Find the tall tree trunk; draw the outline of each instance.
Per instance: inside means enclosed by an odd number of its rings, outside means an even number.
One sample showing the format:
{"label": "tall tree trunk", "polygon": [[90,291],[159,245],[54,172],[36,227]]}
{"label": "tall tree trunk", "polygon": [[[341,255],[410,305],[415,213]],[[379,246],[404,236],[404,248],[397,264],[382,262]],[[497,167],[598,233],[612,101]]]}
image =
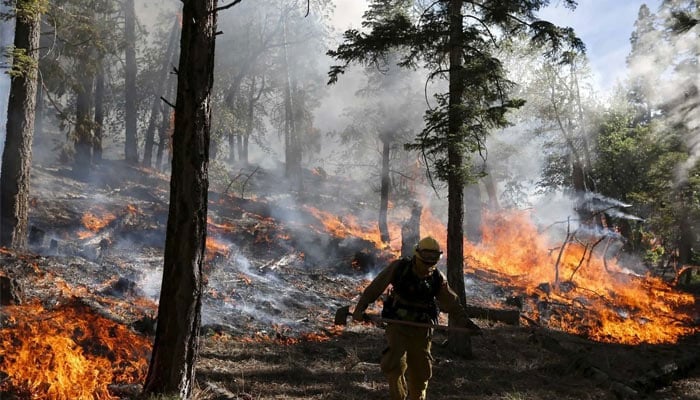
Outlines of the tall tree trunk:
{"label": "tall tree trunk", "polygon": [[[169,143],[171,135],[171,116],[173,111],[170,105],[162,101],[161,108],[161,125],[159,129],[159,141],[157,149],[156,162],[156,168],[159,170],[164,170],[163,157],[165,150],[166,143]],[[175,85],[169,78],[166,87],[165,98],[171,98]]]}
{"label": "tall tree trunk", "polygon": [[422,211],[422,205],[418,202],[413,202],[411,209],[411,215],[408,220],[404,221],[401,228],[402,239],[401,246],[401,257],[409,258],[413,256],[415,245],[420,241],[420,223]]}
{"label": "tall tree trunk", "polygon": [[389,168],[391,139],[391,133],[384,133],[381,137],[383,147],[382,150],[382,161],[380,195],[380,203],[378,225],[379,227],[380,237],[383,243],[389,243],[390,239],[387,218],[390,187],[390,172]]}
{"label": "tall tree trunk", "polygon": [[[447,276],[449,284],[457,294],[462,305],[466,308],[466,295],[464,281],[463,258],[463,226],[464,212],[463,197],[464,183],[462,175],[463,155],[457,143],[464,119],[461,109],[464,90],[462,55],[463,31],[462,0],[449,0],[449,59],[450,63],[449,78],[448,143],[448,162],[451,167],[448,178],[447,268]],[[470,338],[467,334],[451,331],[448,336],[448,348],[457,354],[469,357],[472,355]],[[451,326],[454,320],[450,318],[449,323]]]}
{"label": "tall tree trunk", "polygon": [[135,46],[136,42],[136,37],[135,30],[136,20],[134,4],[134,0],[125,0],[124,4],[125,24],[125,126],[125,158],[128,164],[138,164],[137,133],[137,110],[136,105],[137,101],[136,82],[137,71]]}
{"label": "tall tree trunk", "polygon": [[483,179],[484,184],[488,198],[489,210],[494,211],[498,211],[500,208],[498,197],[497,188],[497,184],[493,174],[487,163],[486,165],[486,175]]}
{"label": "tall tree trunk", "polygon": [[41,15],[38,11],[34,13],[25,10],[16,17],[14,47],[18,50],[24,50],[27,58],[23,60],[13,59],[13,71],[20,74],[12,76],[7,116],[6,135],[0,172],[0,245],[18,249],[26,248],[28,233],[29,192],[32,157],[32,147],[37,89],[37,77]]}
{"label": "tall tree trunk", "polygon": [[248,143],[254,127],[254,117],[255,105],[260,98],[264,89],[265,83],[264,78],[257,95],[255,93],[257,89],[256,78],[254,75],[251,79],[251,84],[250,88],[248,105],[247,109],[245,131],[239,143],[239,160],[241,160],[242,165],[248,165],[249,162],[248,157]]}
{"label": "tall tree trunk", "polygon": [[156,87],[149,117],[149,122],[146,133],[145,138],[143,161],[143,165],[151,168],[155,133],[158,117],[161,113],[159,111],[159,106],[162,102],[161,97],[164,86],[167,81],[168,73],[171,63],[172,55],[175,51],[180,25],[179,18],[176,18],[171,30],[165,54],[165,58],[161,66],[156,84]]}
{"label": "tall tree trunk", "polygon": [[104,117],[105,119],[104,108],[105,81],[104,56],[102,54],[98,60],[97,73],[95,84],[95,92],[94,96],[95,106],[94,114],[95,126],[93,143],[92,144],[93,162],[99,164],[102,160],[102,156],[103,150],[102,143],[104,128]]}
{"label": "tall tree trunk", "polygon": [[198,339],[201,320],[202,288],[202,272],[207,230],[207,206],[209,149],[211,122],[210,100],[213,80],[216,28],[216,0],[184,0],[183,5],[183,24],[178,79],[169,210],[165,248],[163,278],[158,311],[158,321],[152,356],[144,387],[144,394],[155,394],[176,395],[183,399],[189,399],[194,385],[195,369],[199,347]]}
{"label": "tall tree trunk", "polygon": [[91,73],[87,72],[80,77],[80,83],[76,97],[76,121],[74,130],[75,140],[74,146],[75,150],[75,156],[73,170],[75,176],[79,179],[85,179],[90,174],[92,159],[93,123],[91,116],[94,77]]}
{"label": "tall tree trunk", "polygon": [[477,243],[481,242],[482,236],[482,231],[481,227],[482,221],[481,190],[480,186],[478,182],[467,184],[464,191],[465,217],[465,234],[467,239],[472,243]]}
{"label": "tall tree trunk", "polygon": [[233,129],[230,129],[227,136],[228,141],[229,153],[228,161],[229,165],[233,166],[235,164],[236,158],[236,147],[237,149],[236,140],[236,136]]}
{"label": "tall tree trunk", "polygon": [[284,86],[285,127],[285,176],[291,181],[296,180],[297,185],[296,189],[300,192],[302,191],[301,162],[301,151],[300,142],[298,136],[293,97],[293,89],[288,49],[287,20],[286,15],[283,22],[283,38],[284,44],[283,48],[284,60],[284,71],[285,75]]}

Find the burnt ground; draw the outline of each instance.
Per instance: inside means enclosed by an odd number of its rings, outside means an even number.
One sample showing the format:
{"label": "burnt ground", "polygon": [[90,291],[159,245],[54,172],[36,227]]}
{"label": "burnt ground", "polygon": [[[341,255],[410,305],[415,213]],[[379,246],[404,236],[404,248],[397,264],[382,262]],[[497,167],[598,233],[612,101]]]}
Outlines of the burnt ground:
{"label": "burnt ground", "polygon": [[[350,215],[371,221],[375,214],[364,198],[352,198],[342,189],[350,183],[310,172],[305,179],[314,190],[292,198],[278,173],[250,168],[244,185],[241,179],[210,195],[210,237],[216,241],[208,253],[200,360],[197,367],[197,399],[386,399],[388,389],[377,364],[384,345],[381,327],[351,323],[344,329],[333,326],[335,309],[352,304],[368,279],[392,257],[386,252],[375,248],[372,242],[352,235],[344,237],[330,231],[315,210],[325,210],[339,222],[348,222]],[[150,171],[129,167],[117,162],[106,162],[91,175],[90,181],[77,181],[65,167],[34,166],[32,174],[31,247],[27,253],[0,251],[0,275],[10,279],[14,300],[26,303],[39,300],[47,309],[78,301],[143,337],[152,338],[167,213],[168,177]],[[438,330],[433,339],[434,375],[427,397],[434,399],[684,399],[700,399],[700,338],[691,336],[674,345],[624,345],[600,343],[530,324],[524,319],[519,327],[475,318],[484,335],[472,338],[474,357],[468,360],[450,354],[445,346],[446,336]],[[478,295],[475,301],[506,297],[508,293],[473,276]],[[135,397],[139,385],[112,385],[112,394],[123,399]],[[2,399],[22,397],[6,388],[0,395]],[[0,371],[0,388],[8,372]],[[0,315],[9,327],[6,308]],[[294,206],[298,200],[313,208]]]}

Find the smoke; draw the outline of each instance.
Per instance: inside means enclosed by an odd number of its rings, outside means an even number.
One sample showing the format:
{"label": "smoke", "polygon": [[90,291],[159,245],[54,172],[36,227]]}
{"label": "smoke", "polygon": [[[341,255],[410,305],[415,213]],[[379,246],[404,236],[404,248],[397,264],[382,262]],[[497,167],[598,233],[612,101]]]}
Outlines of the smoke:
{"label": "smoke", "polygon": [[[674,17],[668,7],[660,9],[654,20],[654,29],[642,33],[638,39],[639,45],[645,52],[630,58],[628,77],[631,82],[640,82],[642,92],[649,100],[651,107],[663,115],[657,128],[663,132],[681,132],[688,151],[688,158],[677,167],[675,179],[676,184],[681,184],[686,181],[690,170],[695,167],[700,159],[700,71],[697,62],[700,52],[700,24],[682,33],[674,32],[668,27],[672,22]],[[679,10],[682,2],[672,2]]]}

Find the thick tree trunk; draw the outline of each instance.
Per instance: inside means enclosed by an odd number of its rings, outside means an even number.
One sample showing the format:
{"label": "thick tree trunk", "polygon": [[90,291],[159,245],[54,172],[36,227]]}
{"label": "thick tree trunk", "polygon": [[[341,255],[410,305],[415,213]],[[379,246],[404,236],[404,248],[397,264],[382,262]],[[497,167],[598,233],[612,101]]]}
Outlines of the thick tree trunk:
{"label": "thick tree trunk", "polygon": [[162,102],[161,97],[164,86],[167,81],[168,73],[171,63],[172,55],[175,51],[180,25],[179,19],[176,18],[170,33],[164,60],[158,75],[158,79],[156,83],[156,87],[149,117],[149,122],[146,133],[145,138],[143,161],[143,165],[151,168],[154,143],[154,139],[158,117],[161,113],[159,111],[159,106]]}
{"label": "thick tree trunk", "polygon": [[76,122],[74,130],[75,140],[74,146],[75,152],[73,170],[74,175],[79,179],[85,179],[90,174],[92,159],[93,129],[93,123],[91,116],[94,76],[86,72],[80,79],[80,85],[76,94]]}
{"label": "thick tree trunk", "polygon": [[183,24],[178,79],[169,210],[164,259],[163,281],[160,295],[157,330],[150,364],[143,391],[148,394],[176,395],[183,399],[188,399],[192,392],[199,346],[198,338],[201,320],[202,288],[202,269],[206,244],[207,221],[208,166],[211,119],[210,99],[213,80],[216,28],[216,0],[185,0],[183,4]]}
{"label": "thick tree trunk", "polygon": [[[463,196],[464,184],[462,176],[463,156],[457,143],[448,143],[448,161],[450,168],[448,179],[447,267],[447,276],[449,284],[457,294],[462,305],[466,307],[466,298],[463,267],[463,227],[464,213]],[[449,0],[449,24],[450,28],[449,47],[449,58],[450,62],[449,83],[448,140],[457,140],[464,121],[461,107],[464,90],[462,56],[463,31],[462,0]],[[455,353],[468,357],[472,357],[471,340],[467,334],[452,331],[448,335],[448,347]],[[451,326],[454,320],[450,318],[449,323]]]}
{"label": "thick tree trunk", "polygon": [[382,152],[382,160],[380,196],[380,203],[378,225],[381,239],[383,243],[389,243],[390,239],[387,218],[390,187],[390,173],[389,169],[391,138],[391,134],[384,133],[381,138],[383,147]]}
{"label": "thick tree trunk", "polygon": [[[14,45],[16,49],[24,49],[32,64],[24,73],[11,79],[7,118],[5,143],[2,158],[2,166],[0,170],[0,245],[18,249],[26,247],[28,235],[28,225],[30,170],[32,161],[32,145],[34,130],[37,83],[37,69],[39,49],[40,26],[41,18],[40,14],[30,15],[16,19]],[[13,68],[19,68],[22,60],[13,59]]]}
{"label": "thick tree trunk", "polygon": [[126,44],[125,51],[125,159],[130,164],[138,164],[137,133],[137,108],[136,81],[137,71],[135,46],[136,40],[135,30],[136,20],[134,4],[134,0],[127,0],[124,2],[125,24],[125,40]]}

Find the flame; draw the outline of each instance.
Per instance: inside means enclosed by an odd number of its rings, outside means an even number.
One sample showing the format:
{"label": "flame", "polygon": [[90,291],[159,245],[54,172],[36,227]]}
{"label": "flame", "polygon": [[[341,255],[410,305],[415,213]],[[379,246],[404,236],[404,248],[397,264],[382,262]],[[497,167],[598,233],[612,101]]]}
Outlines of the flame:
{"label": "flame", "polygon": [[356,216],[352,215],[340,216],[309,206],[303,206],[307,211],[321,222],[327,232],[339,238],[355,237],[365,240],[374,244],[377,249],[385,249],[388,247],[392,249],[400,249],[401,229],[398,224],[390,221],[388,224],[389,234],[391,239],[390,243],[385,243],[381,240],[381,236],[377,225],[367,226],[367,224],[361,223]]}
{"label": "flame", "polygon": [[[532,301],[546,300],[546,304],[564,304],[565,310],[549,309],[550,315],[537,311],[537,304],[528,316],[534,320],[545,318],[548,326],[588,337],[598,341],[630,344],[649,343],[675,343],[683,336],[700,332],[688,310],[695,309],[694,296],[677,292],[661,279],[649,276],[637,276],[622,267],[614,260],[605,260],[596,252],[591,253],[591,246],[580,243],[567,243],[562,251],[561,245],[537,230],[527,212],[487,213],[484,218],[482,242],[476,245],[465,241],[465,271],[488,271],[498,275],[502,286],[522,288]],[[422,218],[421,228],[424,234],[433,234],[441,243],[445,243],[445,227],[433,216],[426,211]],[[546,292],[541,290],[543,284],[552,289]]]}
{"label": "flame", "polygon": [[114,214],[107,212],[100,216],[95,215],[91,212],[86,212],[83,216],[81,220],[84,226],[89,230],[93,232],[97,232],[106,226],[111,222],[117,218]]}
{"label": "flame", "polygon": [[205,260],[209,261],[213,260],[216,255],[219,254],[223,255],[224,257],[228,257],[230,250],[230,246],[215,238],[207,234],[206,241],[206,253]]}
{"label": "flame", "polygon": [[82,224],[88,230],[80,230],[77,234],[78,238],[82,240],[92,237],[103,228],[116,219],[116,216],[112,213],[106,211],[102,211],[101,216],[89,211],[84,213],[81,219]]}
{"label": "flame", "polygon": [[0,333],[0,369],[8,374],[8,378],[0,384],[0,390],[21,394],[33,399],[117,399],[108,392],[108,384],[130,384],[142,382],[145,377],[151,345],[149,340],[134,333],[126,327],[100,316],[86,305],[75,301],[52,310],[46,310],[39,304],[4,307],[3,312],[9,316]]}

